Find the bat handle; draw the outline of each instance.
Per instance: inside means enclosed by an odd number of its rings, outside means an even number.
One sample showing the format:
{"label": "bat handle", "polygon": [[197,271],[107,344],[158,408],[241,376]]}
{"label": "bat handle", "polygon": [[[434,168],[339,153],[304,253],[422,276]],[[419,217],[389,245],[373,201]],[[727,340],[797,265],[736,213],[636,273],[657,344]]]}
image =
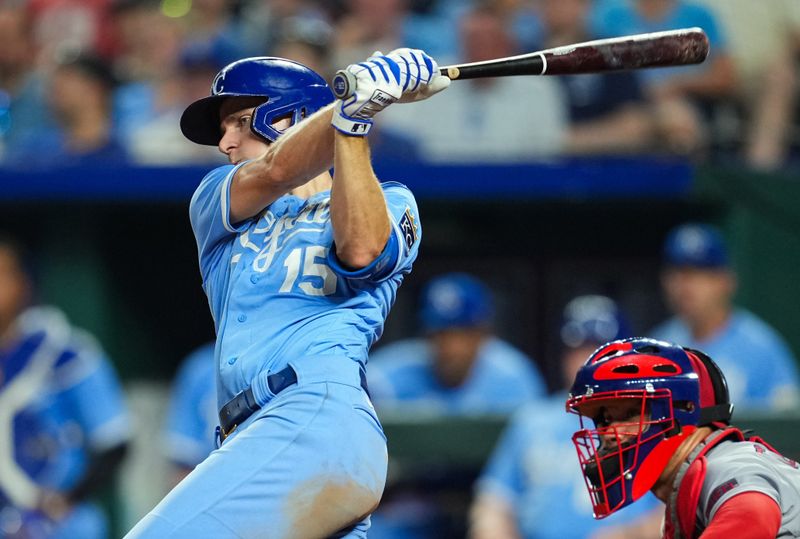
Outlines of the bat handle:
{"label": "bat handle", "polygon": [[332,80],[331,87],[334,94],[339,100],[344,100],[352,96],[356,90],[356,79],[353,74],[346,70],[338,70]]}
{"label": "bat handle", "polygon": [[[338,99],[343,100],[347,99],[355,93],[356,89],[356,79],[353,74],[346,70],[338,70],[331,81],[331,87],[334,94]],[[440,68],[440,74],[454,80],[458,78],[460,73],[458,67],[454,66],[446,66]]]}
{"label": "bat handle", "polygon": [[442,66],[439,70],[441,75],[445,76],[451,79],[451,80],[455,80],[459,78],[460,74],[459,67],[454,65],[452,66]]}

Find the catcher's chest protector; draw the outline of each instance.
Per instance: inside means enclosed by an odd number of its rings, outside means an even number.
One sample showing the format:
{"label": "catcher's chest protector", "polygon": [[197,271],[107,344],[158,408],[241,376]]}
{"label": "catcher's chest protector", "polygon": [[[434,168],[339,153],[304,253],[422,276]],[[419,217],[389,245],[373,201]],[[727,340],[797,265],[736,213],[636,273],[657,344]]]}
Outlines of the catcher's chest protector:
{"label": "catcher's chest protector", "polygon": [[663,539],[694,539],[700,535],[696,527],[697,510],[701,491],[705,479],[707,462],[705,456],[708,452],[721,442],[726,440],[755,442],[763,445],[774,453],[778,452],[758,436],[748,437],[739,429],[730,427],[712,433],[691,452],[689,456],[681,465],[674,481],[672,491],[666,507],[666,515]]}

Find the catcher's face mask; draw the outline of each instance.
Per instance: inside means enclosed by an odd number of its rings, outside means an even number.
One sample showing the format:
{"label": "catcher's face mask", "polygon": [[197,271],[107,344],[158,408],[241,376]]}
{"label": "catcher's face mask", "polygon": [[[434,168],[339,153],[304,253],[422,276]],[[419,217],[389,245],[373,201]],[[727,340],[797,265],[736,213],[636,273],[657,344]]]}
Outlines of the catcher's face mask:
{"label": "catcher's face mask", "polygon": [[599,394],[588,399],[575,398],[568,401],[568,408],[580,416],[581,429],[574,434],[572,438],[577,450],[580,464],[591,499],[595,518],[603,518],[631,503],[641,495],[634,495],[633,488],[634,479],[642,464],[653,448],[663,437],[663,431],[672,425],[672,415],[653,420],[651,416],[652,401],[658,400],[668,408],[671,402],[668,390],[662,390],[648,395],[640,390],[628,391],[617,391]]}
{"label": "catcher's face mask", "polygon": [[732,412],[724,377],[712,360],[700,352],[653,339],[636,338],[610,342],[597,349],[578,371],[567,402],[568,411],[579,414],[582,428],[572,436],[593,505],[595,518],[603,518],[640,498],[655,485],[670,459],[682,442],[699,426],[726,424]]}

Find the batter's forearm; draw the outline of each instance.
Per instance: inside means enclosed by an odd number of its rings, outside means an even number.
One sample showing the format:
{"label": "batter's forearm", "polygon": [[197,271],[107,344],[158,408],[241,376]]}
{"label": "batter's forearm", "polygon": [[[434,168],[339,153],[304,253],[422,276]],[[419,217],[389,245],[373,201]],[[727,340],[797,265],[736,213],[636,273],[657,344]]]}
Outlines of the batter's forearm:
{"label": "batter's forearm", "polygon": [[388,240],[391,228],[388,212],[383,192],[371,166],[369,146],[365,137],[350,137],[337,132],[335,136],[335,156],[334,160],[335,176],[331,193],[330,211],[337,257],[344,264],[353,269],[359,269],[367,266],[381,254]]}
{"label": "batter's forearm", "polygon": [[307,119],[289,129],[258,158],[248,163],[238,170],[231,185],[230,217],[232,222],[238,222],[257,214],[279,197],[300,186],[330,169],[333,163],[333,129],[331,125],[332,105],[320,110]]}

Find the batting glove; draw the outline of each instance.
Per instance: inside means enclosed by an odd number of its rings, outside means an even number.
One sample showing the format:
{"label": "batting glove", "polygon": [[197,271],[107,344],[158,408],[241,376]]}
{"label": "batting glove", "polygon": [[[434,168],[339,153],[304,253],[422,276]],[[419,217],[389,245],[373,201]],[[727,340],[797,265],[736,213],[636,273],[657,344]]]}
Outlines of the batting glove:
{"label": "batting glove", "polygon": [[401,78],[403,86],[403,95],[399,102],[404,103],[423,100],[447,88],[451,81],[448,77],[440,74],[439,66],[433,58],[420,49],[399,48],[390,52],[386,57],[395,61],[400,67]]}
{"label": "batting glove", "polygon": [[350,96],[340,100],[336,104],[332,124],[335,128],[346,135],[357,136],[365,136],[371,128],[373,122],[372,117],[378,112],[400,99],[403,94],[403,80],[400,67],[394,59],[381,55],[375,55],[363,62],[349,65],[345,70],[354,78],[354,92]]}

